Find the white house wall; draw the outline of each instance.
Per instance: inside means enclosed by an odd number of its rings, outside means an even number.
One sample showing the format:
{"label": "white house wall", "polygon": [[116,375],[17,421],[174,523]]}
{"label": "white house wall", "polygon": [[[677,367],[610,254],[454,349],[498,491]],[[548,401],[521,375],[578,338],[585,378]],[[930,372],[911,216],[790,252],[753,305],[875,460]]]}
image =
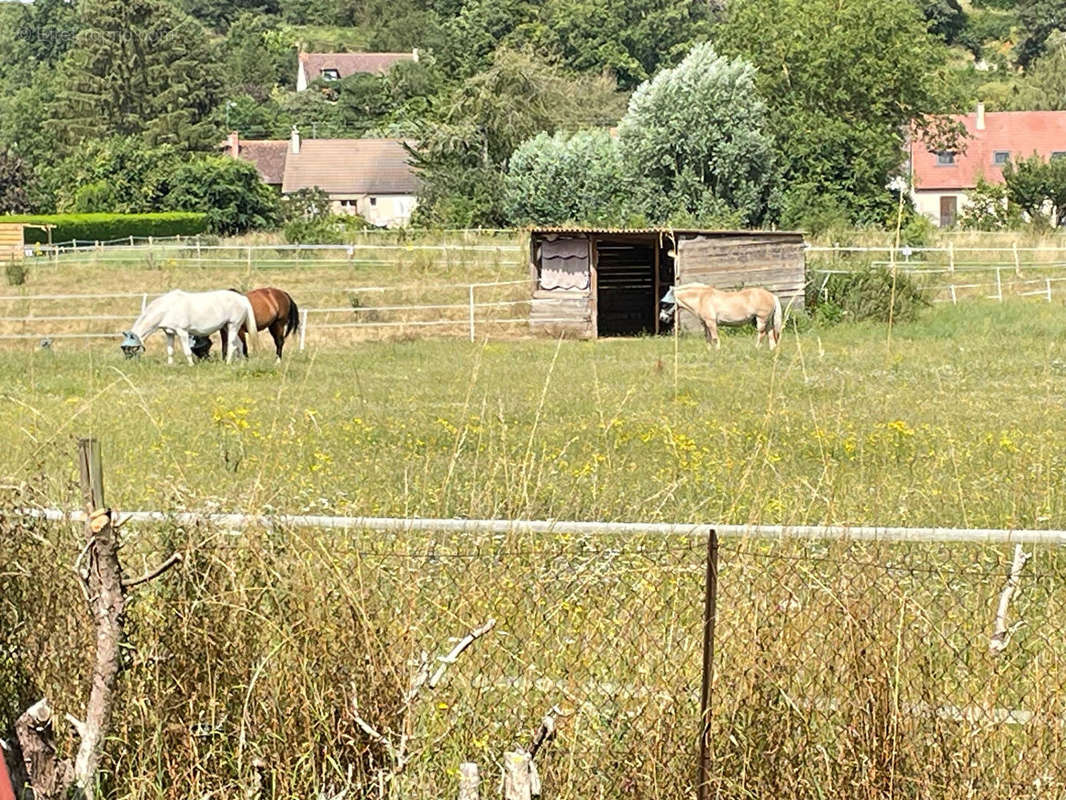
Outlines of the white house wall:
{"label": "white house wall", "polygon": [[917,212],[924,215],[932,221],[938,228],[940,224],[940,201],[942,197],[955,197],[957,204],[957,218],[971,204],[965,191],[957,190],[916,190],[911,193]]}
{"label": "white house wall", "polygon": [[403,227],[408,225],[416,205],[416,195],[331,195],[333,213],[342,214],[357,213],[373,225],[383,227]]}

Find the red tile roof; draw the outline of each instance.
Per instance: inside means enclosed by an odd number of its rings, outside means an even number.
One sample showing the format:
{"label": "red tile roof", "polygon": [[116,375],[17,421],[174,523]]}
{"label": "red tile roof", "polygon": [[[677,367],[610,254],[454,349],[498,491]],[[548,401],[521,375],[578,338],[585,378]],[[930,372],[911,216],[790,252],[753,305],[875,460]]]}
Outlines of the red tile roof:
{"label": "red tile roof", "polygon": [[913,186],[916,190],[945,189],[969,189],[975,187],[978,175],[992,183],[1003,183],[1002,166],[994,163],[995,152],[1007,152],[1014,161],[1037,154],[1046,159],[1056,152],[1066,153],[1066,111],[1016,111],[1012,112],[984,112],[985,126],[983,130],[977,130],[977,113],[952,117],[963,123],[966,130],[965,151],[955,152],[954,165],[938,165],[938,158],[919,137],[912,140],[910,151]]}
{"label": "red tile roof", "polygon": [[288,153],[285,162],[283,193],[318,186],[329,194],[416,194],[419,186],[414,170],[408,163],[409,154],[399,139],[303,139],[298,154]]}
{"label": "red tile roof", "polygon": [[412,61],[416,59],[412,52],[387,52],[385,53],[299,53],[299,61],[303,65],[308,83],[320,77],[323,69],[336,69],[341,79],[357,73],[369,73],[378,74],[383,73],[399,61]]}

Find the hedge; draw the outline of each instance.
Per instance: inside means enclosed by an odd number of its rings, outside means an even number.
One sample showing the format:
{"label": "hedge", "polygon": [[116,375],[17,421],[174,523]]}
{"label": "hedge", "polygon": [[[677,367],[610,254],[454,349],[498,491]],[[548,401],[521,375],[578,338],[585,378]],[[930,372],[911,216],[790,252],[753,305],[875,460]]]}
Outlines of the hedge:
{"label": "hedge", "polygon": [[[0,224],[7,222],[20,222],[55,226],[51,233],[51,241],[57,243],[77,241],[112,241],[132,237],[142,238],[150,236],[160,237],[180,235],[185,236],[194,235],[204,232],[207,226],[207,214],[191,212],[165,212],[161,213],[131,214],[97,213],[44,215],[12,215],[0,216]],[[45,243],[49,241],[48,232],[37,228],[26,228],[24,232],[25,241],[30,244]]]}

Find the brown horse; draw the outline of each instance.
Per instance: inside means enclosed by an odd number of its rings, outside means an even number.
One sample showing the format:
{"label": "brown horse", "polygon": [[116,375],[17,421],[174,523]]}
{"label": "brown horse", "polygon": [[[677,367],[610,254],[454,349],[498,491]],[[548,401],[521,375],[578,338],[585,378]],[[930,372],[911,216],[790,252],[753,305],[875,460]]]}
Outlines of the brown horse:
{"label": "brown horse", "polygon": [[[277,361],[281,361],[284,342],[287,337],[298,330],[300,321],[297,304],[287,292],[276,288],[269,287],[252,290],[245,295],[251,303],[254,312],[257,330],[269,329],[275,344]],[[243,354],[247,357],[247,330],[243,325],[238,332]],[[224,338],[222,344],[222,354],[225,359],[227,347]],[[229,291],[239,292],[235,288]]]}

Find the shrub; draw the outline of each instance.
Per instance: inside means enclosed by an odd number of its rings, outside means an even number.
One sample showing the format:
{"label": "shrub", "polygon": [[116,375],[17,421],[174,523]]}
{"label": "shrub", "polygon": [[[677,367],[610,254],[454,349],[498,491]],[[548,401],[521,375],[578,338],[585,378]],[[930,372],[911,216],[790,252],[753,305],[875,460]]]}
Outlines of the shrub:
{"label": "shrub", "polygon": [[24,285],[28,277],[29,269],[21,260],[10,259],[5,266],[5,272],[8,284],[12,286],[19,286]]}
{"label": "shrub", "polygon": [[[55,226],[51,233],[51,242],[85,241],[110,241],[134,236],[141,238],[153,236],[195,235],[205,230],[207,222],[206,214],[189,212],[166,212],[145,214],[114,214],[110,213],[0,216],[0,222],[19,222]],[[32,244],[48,243],[48,231],[34,228],[26,228],[24,233],[26,242]]]}
{"label": "shrub", "polygon": [[351,233],[371,227],[363,217],[353,214],[344,214],[308,219],[301,218],[292,220],[285,225],[283,231],[286,241],[290,243],[315,244],[344,244],[351,240]]}
{"label": "shrub", "polygon": [[806,302],[807,308],[813,310],[813,317],[817,323],[832,324],[847,320],[888,322],[890,318],[896,322],[914,320],[921,310],[931,305],[927,289],[908,273],[897,271],[894,281],[891,269],[866,265],[854,271],[830,274],[824,285],[820,279],[808,283]]}

